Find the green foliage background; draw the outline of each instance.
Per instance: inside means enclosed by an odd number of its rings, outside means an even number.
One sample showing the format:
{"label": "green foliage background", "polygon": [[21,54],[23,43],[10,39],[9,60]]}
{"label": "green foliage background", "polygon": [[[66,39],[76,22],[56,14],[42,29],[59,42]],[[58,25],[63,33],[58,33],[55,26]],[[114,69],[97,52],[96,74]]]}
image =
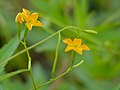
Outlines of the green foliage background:
{"label": "green foliage background", "polygon": [[[28,33],[27,40],[28,46],[32,45],[45,38],[63,27],[71,25],[76,26],[82,29],[89,29],[96,30],[99,34],[91,35],[85,34],[83,38],[84,42],[91,48],[91,52],[84,52],[82,56],[78,55],[77,54],[76,63],[83,59],[85,62],[79,67],[73,70],[68,74],[55,82],[40,89],[41,90],[120,90],[120,85],[118,84],[120,81],[120,5],[120,0],[0,0],[0,48],[1,46],[0,53],[0,62],[5,59],[9,58],[12,54],[18,52],[24,48],[21,44],[18,46],[19,43],[15,37],[17,33],[17,29],[15,21],[15,17],[18,12],[23,8],[29,9],[32,12],[38,12],[40,17],[39,19],[43,24],[43,28],[34,27],[33,30]],[[57,37],[53,37],[41,45],[35,48],[30,51],[32,58],[33,71],[37,86],[45,82],[50,78],[50,74],[56,46],[57,42]],[[31,79],[28,73],[22,73],[11,78],[4,80],[0,83],[0,90],[17,90],[29,90],[32,86]],[[0,74],[6,73],[18,70],[27,68],[27,58],[25,53],[24,53],[0,68]],[[59,49],[59,58],[57,66],[56,74],[58,75],[64,71],[65,71],[69,64],[70,60],[70,53],[64,53],[65,45],[61,42]],[[66,31],[62,32],[63,39],[66,37],[74,38],[76,35],[74,31],[69,30]],[[2,72],[3,70],[4,68],[4,72]],[[3,45],[8,44],[5,46]],[[7,49],[4,48],[7,47]]]}

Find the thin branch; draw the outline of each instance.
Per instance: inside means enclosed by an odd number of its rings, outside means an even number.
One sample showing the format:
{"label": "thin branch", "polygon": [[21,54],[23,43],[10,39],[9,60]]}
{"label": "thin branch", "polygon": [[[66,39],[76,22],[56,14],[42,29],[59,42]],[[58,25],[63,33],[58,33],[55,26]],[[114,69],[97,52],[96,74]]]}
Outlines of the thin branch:
{"label": "thin branch", "polygon": [[[36,89],[38,89],[46,85],[51,83],[52,82],[53,82],[58,79],[65,75],[69,72],[74,68],[75,68],[81,65],[84,61],[83,59],[82,61],[75,65],[74,64],[72,68],[71,67],[66,70],[65,72],[58,76],[53,79],[51,79],[47,82],[37,87]],[[33,89],[29,89],[31,90],[35,90],[34,87]]]}

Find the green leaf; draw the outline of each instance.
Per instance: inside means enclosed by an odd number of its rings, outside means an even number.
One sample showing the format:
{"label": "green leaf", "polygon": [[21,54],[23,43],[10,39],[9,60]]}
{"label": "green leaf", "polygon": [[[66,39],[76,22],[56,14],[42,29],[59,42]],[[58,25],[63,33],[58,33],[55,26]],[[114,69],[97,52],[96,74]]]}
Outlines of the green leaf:
{"label": "green leaf", "polygon": [[76,0],[73,0],[73,6],[74,10],[73,15],[74,13],[74,18],[76,25],[81,27],[85,27],[87,17],[88,13],[88,4],[89,0],[78,0],[80,1]]}
{"label": "green leaf", "polygon": [[[15,51],[17,48],[19,44],[19,40],[17,36],[15,37],[11,40],[1,49],[0,50],[0,63],[1,63],[5,60],[12,56]],[[3,71],[4,67],[8,62],[5,63],[1,66],[0,64],[0,75],[2,71]]]}
{"label": "green leaf", "polygon": [[[47,73],[46,75],[45,70],[40,64],[36,63],[33,65],[33,75],[36,82],[36,85],[39,85],[45,82],[45,80],[46,82],[48,78],[47,77]],[[31,79],[31,78],[30,77],[30,79]],[[43,90],[44,90],[44,89],[43,88]]]}

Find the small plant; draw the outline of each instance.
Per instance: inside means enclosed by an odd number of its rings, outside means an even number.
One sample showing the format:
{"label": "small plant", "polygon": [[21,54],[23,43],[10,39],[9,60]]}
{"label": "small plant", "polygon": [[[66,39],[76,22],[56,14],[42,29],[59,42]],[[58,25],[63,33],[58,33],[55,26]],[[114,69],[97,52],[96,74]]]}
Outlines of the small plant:
{"label": "small plant", "polygon": [[[65,75],[69,72],[74,68],[78,67],[79,66],[83,63],[84,60],[83,60],[76,64],[74,64],[77,52],[80,55],[82,55],[82,52],[85,50],[90,50],[90,48],[81,41],[85,39],[84,38],[82,34],[85,33],[93,34],[94,33],[96,34],[97,32],[93,30],[87,30],[81,29],[77,27],[73,26],[68,26],[61,29],[49,36],[35,44],[29,47],[27,47],[27,43],[26,38],[29,31],[32,30],[33,26],[43,27],[41,26],[45,25],[41,23],[38,19],[38,13],[30,13],[30,11],[26,9],[24,9],[23,7],[22,12],[19,12],[16,17],[15,20],[17,22],[18,28],[18,34],[19,42],[23,45],[25,49],[15,54],[9,58],[6,59],[0,63],[0,67],[1,67],[10,61],[14,58],[21,54],[25,52],[27,53],[28,61],[28,67],[27,69],[23,69],[9,73],[5,74],[1,76],[0,77],[0,81],[4,80],[5,79],[9,78],[14,75],[24,72],[29,72],[31,76],[33,84],[33,88],[30,89],[34,90],[38,90],[37,89],[42,87],[52,82],[53,82],[59,78]],[[56,48],[55,55],[51,72],[51,79],[47,81],[48,82],[42,84],[38,86],[37,86],[33,76],[31,63],[32,59],[30,54],[29,51],[31,49],[39,45],[40,45],[46,41],[56,35],[57,35],[58,35],[58,40]],[[58,58],[60,42],[61,42],[61,38],[63,41],[63,43],[67,44],[67,46],[65,50],[65,52],[71,51],[72,49],[71,56],[71,64],[69,68],[63,73],[57,76],[55,74],[56,66]],[[72,42],[71,38],[66,37],[66,39],[62,39],[62,34],[60,33],[66,30],[69,29],[71,29],[75,31],[77,31],[77,35],[73,40]],[[24,26],[24,30],[22,30],[22,26]]]}

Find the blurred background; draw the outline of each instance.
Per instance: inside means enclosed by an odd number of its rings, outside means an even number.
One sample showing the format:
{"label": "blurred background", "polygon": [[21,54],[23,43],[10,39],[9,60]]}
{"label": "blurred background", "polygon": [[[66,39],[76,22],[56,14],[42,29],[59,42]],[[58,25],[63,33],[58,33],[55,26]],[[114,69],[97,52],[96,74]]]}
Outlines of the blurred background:
{"label": "blurred background", "polygon": [[[120,82],[120,0],[0,0],[0,48],[1,48],[14,37],[16,36],[17,32],[17,27],[15,21],[15,17],[24,7],[32,12],[39,12],[39,20],[43,23],[43,27],[39,28],[40,27],[33,27],[33,30],[28,33],[27,40],[27,45],[30,46],[42,40],[53,33],[66,26],[72,25],[78,27],[82,29],[90,29],[94,30],[98,32],[98,34],[85,34],[82,38],[84,43],[88,45],[91,50],[83,52],[82,56],[77,53],[76,63],[82,61],[80,60],[85,60],[82,65],[74,69],[65,76],[50,84],[38,90],[113,90],[114,86]],[[32,64],[34,76],[37,85],[44,83],[50,79],[51,75],[52,63],[54,59],[54,56],[57,43],[57,35],[44,43],[31,50],[30,49],[30,53],[32,58]],[[25,72],[8,79],[0,83],[0,90],[29,90],[32,86],[30,74]],[[62,42],[63,39],[68,37],[72,38],[76,37],[76,33],[72,30],[67,30],[61,33],[62,37],[63,35],[59,49],[59,54],[57,66],[56,71],[56,75],[58,75],[65,71],[69,66],[71,58],[71,52],[65,53],[64,54],[64,50],[66,46]],[[25,52],[19,56],[15,58],[6,65],[5,68],[6,73],[14,71],[25,68],[27,68],[27,56]],[[25,48],[20,44],[16,52],[20,51]],[[120,90],[119,88],[115,90]]]}

